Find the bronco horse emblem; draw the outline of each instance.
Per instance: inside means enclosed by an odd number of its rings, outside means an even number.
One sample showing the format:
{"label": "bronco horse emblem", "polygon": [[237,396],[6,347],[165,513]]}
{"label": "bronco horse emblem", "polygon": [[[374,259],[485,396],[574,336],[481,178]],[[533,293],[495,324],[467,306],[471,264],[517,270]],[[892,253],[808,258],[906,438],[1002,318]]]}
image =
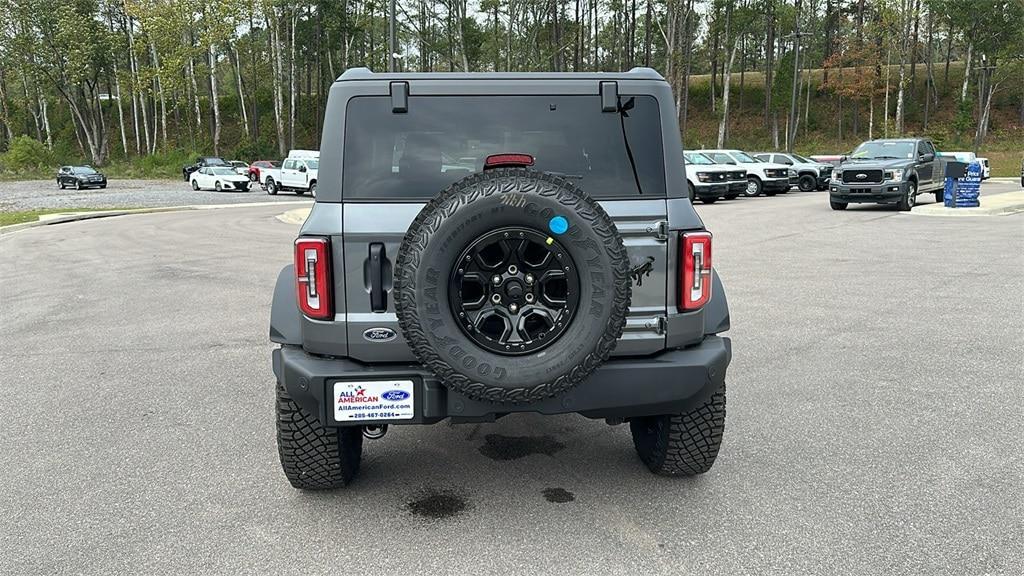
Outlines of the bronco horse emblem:
{"label": "bronco horse emblem", "polygon": [[636,286],[642,286],[643,278],[651,275],[653,271],[653,265],[655,258],[651,256],[647,256],[646,261],[643,263],[635,266],[631,269],[630,276]]}

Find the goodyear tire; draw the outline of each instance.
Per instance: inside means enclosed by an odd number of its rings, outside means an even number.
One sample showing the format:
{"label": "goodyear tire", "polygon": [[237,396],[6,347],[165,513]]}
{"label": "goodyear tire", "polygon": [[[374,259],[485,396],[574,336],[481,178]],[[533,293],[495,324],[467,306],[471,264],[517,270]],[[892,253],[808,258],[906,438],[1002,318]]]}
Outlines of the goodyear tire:
{"label": "goodyear tire", "polygon": [[[558,395],[578,385],[608,358],[622,332],[631,297],[627,253],[613,221],[597,203],[567,179],[522,168],[502,168],[474,174],[448,187],[425,206],[404,237],[395,266],[395,303],[401,331],[417,358],[449,388],[474,399],[499,403],[527,403]],[[552,267],[542,274],[564,275],[564,309],[555,317],[562,321],[545,333],[513,343],[485,337],[483,325],[473,325],[463,307],[469,267],[486,262],[482,252],[470,254],[473,247],[495,236],[506,252],[494,254],[495,270],[482,275],[487,284],[504,276],[511,291],[513,269],[520,275],[533,268],[528,259],[514,259],[533,250],[532,260]],[[525,326],[525,307],[518,317],[505,314],[514,310],[509,304],[498,321],[508,326]],[[486,286],[482,302],[504,297]],[[537,250],[530,237],[543,238]],[[542,293],[528,302],[549,298]]]}

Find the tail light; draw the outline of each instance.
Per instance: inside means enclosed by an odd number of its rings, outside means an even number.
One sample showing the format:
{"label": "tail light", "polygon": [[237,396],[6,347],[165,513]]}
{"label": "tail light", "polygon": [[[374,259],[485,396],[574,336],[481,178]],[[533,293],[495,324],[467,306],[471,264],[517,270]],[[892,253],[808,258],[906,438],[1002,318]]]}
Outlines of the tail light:
{"label": "tail light", "polygon": [[316,319],[330,319],[333,314],[330,271],[330,244],[327,238],[301,237],[295,241],[295,268],[298,305],[304,315]]}
{"label": "tail light", "polygon": [[700,308],[710,300],[712,291],[712,235],[708,232],[691,232],[681,234],[680,239],[679,294],[677,305],[679,311],[692,311]]}

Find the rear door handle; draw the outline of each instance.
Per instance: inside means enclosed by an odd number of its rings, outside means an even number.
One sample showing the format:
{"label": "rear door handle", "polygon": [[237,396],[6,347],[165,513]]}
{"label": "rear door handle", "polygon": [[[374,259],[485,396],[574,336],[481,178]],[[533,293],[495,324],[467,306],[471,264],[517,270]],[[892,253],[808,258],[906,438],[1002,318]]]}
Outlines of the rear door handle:
{"label": "rear door handle", "polygon": [[384,281],[386,254],[384,243],[374,242],[369,245],[370,293],[371,311],[376,312],[387,312],[387,294],[384,288]]}

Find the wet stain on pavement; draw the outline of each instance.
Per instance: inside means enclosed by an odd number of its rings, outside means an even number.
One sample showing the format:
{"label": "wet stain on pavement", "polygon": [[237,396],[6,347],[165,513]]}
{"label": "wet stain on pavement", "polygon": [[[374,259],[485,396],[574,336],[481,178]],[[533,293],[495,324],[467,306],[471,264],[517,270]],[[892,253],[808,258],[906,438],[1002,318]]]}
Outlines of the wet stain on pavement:
{"label": "wet stain on pavement", "polygon": [[548,502],[557,503],[565,503],[573,501],[575,497],[573,493],[559,487],[553,487],[551,488],[547,488],[542,491],[543,495]]}
{"label": "wet stain on pavement", "polygon": [[465,498],[451,492],[431,490],[421,495],[414,500],[407,503],[407,508],[413,515],[429,519],[445,519],[459,514],[468,508],[468,504]]}
{"label": "wet stain on pavement", "polygon": [[485,444],[479,448],[480,453],[493,460],[502,461],[514,460],[535,454],[553,455],[565,447],[560,443],[550,436],[531,436],[515,437],[496,434],[487,434],[485,438]]}

